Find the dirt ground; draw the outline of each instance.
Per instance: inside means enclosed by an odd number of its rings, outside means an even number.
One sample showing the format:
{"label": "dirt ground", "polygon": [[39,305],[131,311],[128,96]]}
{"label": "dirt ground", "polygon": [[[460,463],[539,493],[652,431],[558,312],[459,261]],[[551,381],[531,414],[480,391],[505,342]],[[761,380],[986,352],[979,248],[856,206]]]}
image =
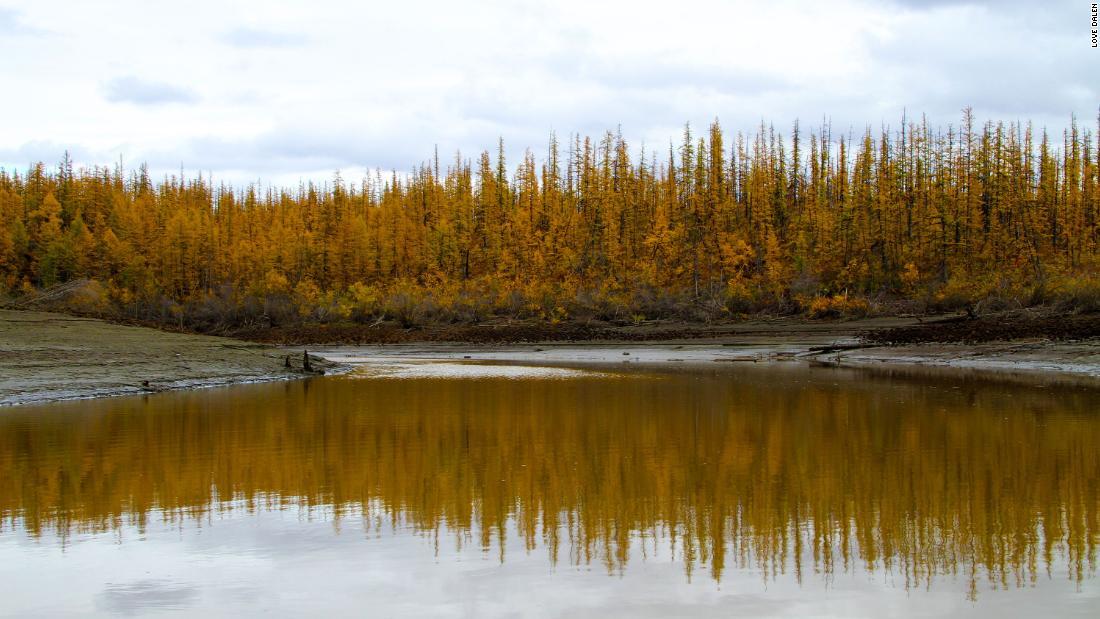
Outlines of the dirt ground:
{"label": "dirt ground", "polygon": [[341,371],[350,365],[403,362],[516,363],[520,364],[777,362],[879,367],[912,366],[1070,376],[1095,383],[1100,376],[1100,316],[906,317],[818,321],[797,318],[761,319],[718,325],[649,322],[637,325],[517,323],[402,329],[394,325],[320,325],[237,334],[240,339],[175,333],[53,313],[0,309],[0,405],[126,394],[303,377],[302,352],[308,347],[314,373]]}
{"label": "dirt ground", "polygon": [[622,326],[500,324],[463,327],[399,330],[394,327],[315,327],[264,334],[273,341],[308,341],[323,356],[336,362],[360,365],[415,362],[578,363],[684,364],[722,362],[790,362],[849,367],[892,368],[912,367],[935,368],[953,372],[970,371],[1080,379],[1100,387],[1100,315],[1069,315],[1027,310],[980,317],[962,315],[887,317],[853,320],[760,319],[722,325],[692,325],[681,323],[656,323]]}
{"label": "dirt ground", "polygon": [[239,331],[231,334],[241,339],[282,346],[319,345],[380,345],[441,342],[481,345],[550,342],[681,342],[700,340],[722,343],[755,336],[858,336],[868,343],[882,345],[930,343],[979,343],[1039,338],[1055,341],[1080,340],[1100,337],[1100,314],[1061,314],[1046,310],[1019,310],[977,317],[961,315],[882,317],[847,320],[812,320],[801,317],[755,318],[738,322],[699,324],[670,321],[648,321],[637,324],[616,324],[598,321],[552,324],[540,321],[499,320],[475,325],[440,325],[406,328],[390,323],[372,325],[348,323],[298,325]]}
{"label": "dirt ground", "polygon": [[975,317],[964,316],[945,318],[891,328],[870,331],[864,335],[868,341],[881,344],[952,343],[978,343],[1038,338],[1054,341],[1081,340],[1100,337],[1100,314],[1054,314],[1038,312],[1017,311],[994,315]]}
{"label": "dirt ground", "polygon": [[390,376],[394,368],[405,371],[410,364],[443,364],[452,369],[455,364],[519,364],[533,366],[602,366],[628,364],[632,366],[732,366],[744,364],[791,363],[835,367],[860,367],[888,371],[918,368],[953,373],[983,373],[990,377],[1070,380],[1100,388],[1100,339],[1072,342],[1053,342],[1039,339],[973,344],[942,344],[936,343],[887,346],[868,344],[851,334],[841,337],[831,334],[744,336],[736,341],[635,342],[556,343],[489,345],[435,343],[320,347],[315,353],[335,363],[359,366],[360,370]]}
{"label": "dirt ground", "polygon": [[[299,377],[303,376],[301,351],[278,350],[265,345],[224,338],[163,332],[149,328],[115,325],[100,320],[42,312],[0,310],[0,405],[6,405],[66,399],[155,392],[167,390]],[[314,357],[314,370],[323,371],[333,365]],[[291,358],[292,368],[285,368],[287,354]]]}
{"label": "dirt ground", "polygon": [[502,320],[476,325],[442,325],[406,328],[390,323],[371,325],[347,323],[329,324],[310,324],[234,332],[233,336],[246,340],[284,346],[317,345],[377,345],[423,343],[458,343],[474,345],[551,342],[567,342],[595,344],[606,342],[680,342],[704,340],[713,343],[729,343],[756,336],[811,337],[847,337],[862,331],[878,331],[917,325],[917,319],[910,317],[888,317],[853,320],[808,320],[796,316],[770,319],[758,318],[737,322],[710,324],[698,324],[673,321],[647,321],[637,324],[615,324],[604,322],[550,324],[542,321],[514,321]]}

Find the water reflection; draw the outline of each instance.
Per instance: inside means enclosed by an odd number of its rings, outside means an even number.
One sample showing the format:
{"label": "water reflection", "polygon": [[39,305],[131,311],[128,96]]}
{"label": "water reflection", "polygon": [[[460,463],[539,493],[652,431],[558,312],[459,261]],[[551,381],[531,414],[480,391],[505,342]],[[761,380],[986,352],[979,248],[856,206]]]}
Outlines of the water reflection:
{"label": "water reflection", "polygon": [[[1049,575],[1080,583],[1094,576],[1100,515],[1100,391],[1074,387],[1051,389],[917,375],[883,378],[861,371],[780,367],[541,380],[362,380],[338,378],[5,410],[0,417],[0,537],[16,530],[53,539],[133,527],[139,532],[160,518],[186,528],[218,512],[297,507],[335,521],[350,517],[381,530],[425,534],[458,547],[488,552],[507,564],[509,547],[544,551],[555,564],[598,565],[615,574],[651,554],[673,554],[687,574],[721,580],[729,570],[753,569],[770,579],[832,579],[837,572],[891,573],[903,587],[933,587],[941,575],[965,578],[972,597],[982,588],[1014,588]],[[131,589],[107,593],[122,601]]]}

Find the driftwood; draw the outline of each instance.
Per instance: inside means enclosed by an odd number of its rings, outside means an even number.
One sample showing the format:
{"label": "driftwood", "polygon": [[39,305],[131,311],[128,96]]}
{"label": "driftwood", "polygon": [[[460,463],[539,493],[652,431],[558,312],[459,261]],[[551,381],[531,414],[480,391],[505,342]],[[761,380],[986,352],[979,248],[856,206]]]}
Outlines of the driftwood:
{"label": "driftwood", "polygon": [[840,344],[836,345],[819,346],[809,347],[805,355],[816,355],[860,349],[869,347],[869,344]]}
{"label": "driftwood", "polygon": [[82,278],[51,286],[26,297],[11,302],[7,305],[13,309],[31,309],[63,301],[90,283],[90,279]]}

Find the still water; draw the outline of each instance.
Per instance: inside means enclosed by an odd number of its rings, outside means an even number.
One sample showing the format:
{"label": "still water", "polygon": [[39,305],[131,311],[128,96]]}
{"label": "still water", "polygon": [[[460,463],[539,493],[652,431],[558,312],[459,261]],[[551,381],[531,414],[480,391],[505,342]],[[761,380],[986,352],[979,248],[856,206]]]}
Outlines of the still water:
{"label": "still water", "polygon": [[365,374],[0,410],[0,616],[114,615],[543,616],[1098,616],[1100,603],[1096,564],[1100,527],[1100,390],[1086,386],[1008,383],[978,377],[761,364],[750,367],[481,373],[380,378]]}

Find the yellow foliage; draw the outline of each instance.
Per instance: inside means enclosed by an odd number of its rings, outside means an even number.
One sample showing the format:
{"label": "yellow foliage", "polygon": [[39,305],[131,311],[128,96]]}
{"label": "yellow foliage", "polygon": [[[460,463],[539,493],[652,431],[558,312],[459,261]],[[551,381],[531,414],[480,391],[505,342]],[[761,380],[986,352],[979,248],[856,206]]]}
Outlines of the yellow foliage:
{"label": "yellow foliage", "polygon": [[283,273],[275,269],[270,269],[265,275],[259,291],[261,295],[267,295],[285,293],[290,290],[289,281]]}
{"label": "yellow foliage", "polygon": [[[166,301],[190,305],[213,296],[237,307],[296,308],[302,317],[400,315],[403,322],[430,315],[472,322],[492,314],[555,320],[556,308],[622,321],[634,315],[700,317],[794,306],[793,299],[833,313],[811,294],[842,290],[866,296],[894,293],[944,306],[978,302],[990,295],[1014,302],[1035,288],[1085,299],[1087,291],[1058,293],[1100,262],[1100,222],[1092,213],[1100,185],[1095,159],[1084,154],[1089,132],[1071,131],[1057,148],[1012,124],[977,123],[968,111],[958,133],[911,122],[898,131],[830,141],[828,125],[800,135],[799,143],[815,145],[812,159],[785,149],[782,136],[768,129],[732,142],[735,165],[727,165],[730,142],[716,121],[698,140],[686,130],[683,143],[658,157],[636,158],[620,134],[608,133],[601,141],[578,137],[564,155],[554,139],[541,166],[530,153],[509,167],[502,148],[446,167],[419,167],[411,173],[290,189],[216,186],[206,179],[168,179],[156,185],[144,171],[128,183],[124,171],[84,170],[62,177],[38,163],[19,176],[0,169],[0,287],[14,289],[26,280],[32,288],[79,278],[111,282],[111,302],[145,303],[147,316],[160,317]],[[961,143],[973,145],[964,162],[955,158]]]}
{"label": "yellow foliage", "polygon": [[362,316],[370,316],[380,312],[383,295],[379,289],[363,282],[356,282],[350,286],[347,292],[347,299],[350,310],[353,315],[358,314]]}
{"label": "yellow foliage", "polygon": [[1100,274],[1086,272],[1067,275],[1060,277],[1052,283],[1048,294],[1056,300],[1067,305],[1072,309],[1083,312],[1091,312],[1100,311]]}
{"label": "yellow foliage", "polygon": [[71,311],[89,314],[99,314],[106,313],[110,308],[110,297],[108,289],[96,280],[90,280],[74,291],[66,300],[65,305]]}
{"label": "yellow foliage", "polygon": [[921,279],[921,275],[918,268],[913,262],[906,263],[906,265],[900,276],[904,292],[911,293],[915,290]]}
{"label": "yellow foliage", "polygon": [[814,297],[810,302],[807,312],[814,318],[851,317],[864,317],[870,312],[870,305],[865,299],[852,297],[846,292],[838,295]]}
{"label": "yellow foliage", "polygon": [[307,278],[300,281],[294,288],[294,298],[298,306],[300,315],[304,317],[309,316],[317,306],[321,296],[321,292],[318,286],[311,279]]}
{"label": "yellow foliage", "polygon": [[751,311],[757,302],[758,299],[757,288],[754,283],[738,274],[728,281],[726,289],[726,298],[725,307],[727,311],[739,313],[745,313]]}

